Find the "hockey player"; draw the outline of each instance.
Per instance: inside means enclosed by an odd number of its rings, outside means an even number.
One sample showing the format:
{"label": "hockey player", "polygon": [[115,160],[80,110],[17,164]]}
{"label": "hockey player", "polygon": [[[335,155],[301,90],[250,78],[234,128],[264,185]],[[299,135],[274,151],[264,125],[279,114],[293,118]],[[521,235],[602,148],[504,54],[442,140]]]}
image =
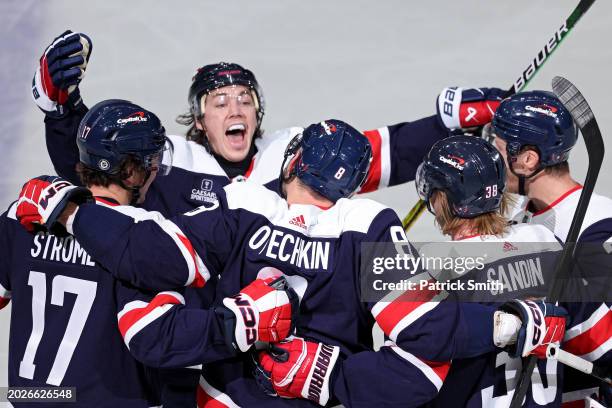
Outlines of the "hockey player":
{"label": "hockey player", "polygon": [[[159,403],[154,372],[146,369],[129,355],[117,330],[115,289],[119,285],[72,236],[65,237],[65,231],[28,233],[18,223],[17,218],[33,227],[29,209],[37,205],[23,198],[0,217],[0,242],[4,253],[0,260],[0,307],[12,299],[8,380],[12,387],[75,387],[72,396],[74,407],[148,407]],[[92,191],[100,205],[124,204],[145,196],[147,187],[161,168],[161,160],[166,140],[165,131],[156,115],[139,106],[123,101],[102,102],[90,111],[87,132],[78,142],[84,148],[78,172],[82,182],[91,189],[74,188],[57,177],[40,178],[24,187],[20,196],[39,197],[47,185],[55,185],[59,193],[79,202],[90,199]],[[100,133],[115,136],[105,144],[100,139]],[[14,406],[27,406],[16,401]],[[102,110],[107,117],[99,116]],[[63,392],[63,398],[71,398]]]}
{"label": "hockey player", "polygon": [[[186,139],[182,136],[168,136],[174,145],[173,169],[167,178],[155,180],[151,188],[143,207],[170,216],[182,213],[204,204],[214,203],[223,187],[232,181],[251,180],[276,189],[277,175],[287,143],[303,128],[295,127],[265,134],[260,128],[265,109],[263,93],[253,73],[237,64],[221,62],[200,67],[194,77],[188,92],[189,112],[179,117],[178,122],[189,126]],[[415,169],[434,142],[448,135],[449,128],[479,126],[489,122],[504,92],[496,88],[467,90],[446,88],[438,103],[439,114],[416,121],[403,123],[365,132],[373,148],[373,161],[366,181],[361,188],[361,193],[414,180]],[[74,140],[80,120],[87,110],[82,102],[78,86],[84,74],[92,50],[91,40],[83,34],[67,31],[58,37],[45,51],[34,77],[32,90],[35,102],[45,113],[47,147],[57,173],[73,183],[78,183],[73,170],[78,157]]]}
{"label": "hockey player", "polygon": [[[531,91],[517,94],[504,101],[495,115],[489,129],[495,137],[495,143],[506,161],[509,171],[507,176],[509,191],[525,196],[527,200],[524,210],[514,218],[519,222],[542,225],[551,230],[560,240],[565,241],[581,192],[581,185],[572,178],[567,160],[577,140],[578,130],[569,112],[553,93],[542,91]],[[612,318],[611,303],[588,303],[568,305],[573,324],[568,330],[563,348],[586,359],[602,364],[611,364],[612,330]],[[612,242],[612,199],[593,193],[582,225],[578,241],[588,248],[599,247],[601,252],[607,255],[606,244]],[[564,402],[571,403],[594,393],[598,386],[597,382],[572,370],[567,370],[567,380],[564,386]]]}
{"label": "hockey player", "polygon": [[[282,191],[286,199],[253,182],[226,185],[217,205],[198,208],[182,216],[160,222],[138,221],[98,206],[82,205],[74,212],[73,204],[55,200],[55,213],[62,213],[61,221],[110,272],[121,279],[155,285],[160,289],[192,283],[195,276],[221,275],[218,288],[219,300],[256,279],[269,276],[271,269],[281,270],[301,298],[296,337],[278,347],[288,350],[287,360],[261,358],[261,369],[256,376],[268,392],[286,397],[310,399],[322,405],[338,400],[347,406],[371,406],[383,400],[389,405],[422,404],[435,396],[445,376],[451,357],[493,349],[493,308],[473,308],[469,320],[456,303],[430,301],[435,291],[427,291],[412,301],[405,297],[362,303],[359,287],[362,242],[397,242],[407,244],[401,225],[393,211],[370,200],[347,200],[365,180],[371,156],[370,145],[362,135],[344,122],[329,120],[308,127],[288,147],[281,175]],[[182,333],[188,322],[175,321],[175,309],[183,307],[175,301],[153,302],[136,305],[143,312],[124,322],[124,312],[118,318],[131,352],[139,348],[154,353],[149,358],[165,362],[167,357],[182,354],[180,364],[203,362],[201,338]],[[242,359],[205,365],[198,403],[217,402],[247,406],[285,406],[288,401],[263,396]],[[377,352],[372,351],[371,329],[374,321],[378,322],[392,342]],[[369,382],[365,374],[373,365],[387,374],[382,382]],[[233,342],[241,351],[255,339],[236,336]],[[241,299],[217,301],[230,309],[244,307]],[[107,232],[103,239],[93,232],[103,225]],[[55,222],[53,217],[43,217],[41,221],[49,227]],[[530,352],[528,344],[521,352]],[[212,386],[223,387],[223,393]],[[309,403],[293,401],[292,405]]]}
{"label": "hockey player", "polygon": [[[545,297],[554,279],[554,265],[559,252],[557,242],[552,232],[542,226],[522,224],[510,226],[504,215],[508,207],[508,198],[505,192],[505,171],[503,159],[495,148],[483,139],[466,136],[454,136],[435,144],[417,171],[416,180],[418,192],[433,214],[441,231],[460,243],[450,247],[456,254],[487,253],[487,265],[461,274],[453,273],[447,279],[482,282],[501,282],[500,288],[458,294],[460,299],[497,304],[508,301],[495,316],[493,339],[496,345],[507,349],[467,359],[455,359],[440,393],[430,406],[485,407],[508,407],[513,396],[523,353],[517,353],[516,348],[525,340],[515,339],[507,329],[521,324],[515,315],[506,313],[520,311],[519,316],[524,320],[528,319],[530,305],[544,306],[543,302],[511,301],[515,298],[525,299]],[[540,360],[534,373],[532,383],[523,407],[561,406],[562,371],[555,360]],[[546,313],[552,329],[547,331],[543,345],[562,340],[565,324],[565,311],[550,304],[546,304]],[[515,274],[523,265],[538,265],[537,270],[525,269],[525,273]],[[533,352],[543,358],[544,346],[540,346]],[[545,242],[552,243],[546,246],[539,244]]]}
{"label": "hockey player", "polygon": [[[76,187],[58,177],[42,177],[35,179],[25,187],[17,204],[17,216],[27,227],[36,227],[41,215],[52,216],[50,207],[58,200],[85,201],[82,197],[90,191],[95,194],[97,203],[125,214],[136,221],[163,219],[159,213],[142,210],[126,205],[137,201],[135,197],[144,197],[147,188],[160,169],[169,170],[161,162],[162,152],[166,140],[164,130],[156,116],[138,106],[122,100],[108,100],[95,105],[84,118],[80,127],[78,143],[80,152],[79,174],[90,190]],[[282,340],[290,331],[292,308],[289,297],[294,292],[282,286],[283,280],[255,280],[240,293],[246,298],[240,306],[249,307],[250,316],[258,321],[255,325],[249,323],[248,330],[255,329],[254,339],[268,340],[267,335],[273,335]],[[216,311],[202,310],[197,303],[189,309],[182,307],[175,320],[191,321],[192,335],[207,346],[202,352],[206,356],[201,359],[218,359],[234,356],[235,350],[224,345],[226,337],[232,339],[245,330],[243,316],[239,311],[228,308],[220,308]],[[142,299],[148,297],[129,285],[117,282],[112,286],[100,295],[116,301],[115,310],[119,311],[121,333],[126,339],[134,336],[134,323],[144,324],[142,317],[151,311],[142,307]],[[149,301],[149,305],[156,305],[163,310],[165,305],[185,303],[184,298],[179,292],[168,291],[158,294]],[[117,339],[115,314],[111,310],[103,309],[110,318],[110,325],[103,325]],[[129,358],[126,349],[119,345],[119,352],[111,361]],[[35,202],[39,200],[48,203],[47,211],[39,214]],[[42,251],[43,242],[36,245],[42,259],[47,258],[47,249]],[[101,355],[95,340],[94,346],[89,352],[93,355]],[[64,254],[69,250],[58,240],[60,253]],[[91,399],[83,398],[79,394],[79,401],[88,401],[89,406],[94,405]],[[96,266],[84,252],[88,265]],[[109,275],[97,270],[105,279],[109,281]],[[259,301],[263,298],[268,302],[263,307]],[[293,314],[297,312],[297,302],[293,307]],[[181,363],[169,365],[180,367]]]}

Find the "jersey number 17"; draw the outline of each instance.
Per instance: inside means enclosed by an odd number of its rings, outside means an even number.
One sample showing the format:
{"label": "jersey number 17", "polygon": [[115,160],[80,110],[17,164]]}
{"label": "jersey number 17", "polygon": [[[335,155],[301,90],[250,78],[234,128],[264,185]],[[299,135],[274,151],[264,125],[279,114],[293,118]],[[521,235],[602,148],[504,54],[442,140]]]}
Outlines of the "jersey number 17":
{"label": "jersey number 17", "polygon": [[[58,275],[53,278],[51,285],[51,297],[50,304],[61,307],[64,303],[64,293],[76,294],[76,299],[63,337],[61,341],[50,372],[46,381],[47,384],[59,386],[64,378],[69,364],[86,322],[96,296],[97,282]],[[32,332],[27,343],[24,355],[19,367],[19,377],[33,379],[36,368],[34,361],[36,353],[42,339],[45,327],[45,310],[47,303],[46,273],[30,271],[28,285],[32,287]]]}

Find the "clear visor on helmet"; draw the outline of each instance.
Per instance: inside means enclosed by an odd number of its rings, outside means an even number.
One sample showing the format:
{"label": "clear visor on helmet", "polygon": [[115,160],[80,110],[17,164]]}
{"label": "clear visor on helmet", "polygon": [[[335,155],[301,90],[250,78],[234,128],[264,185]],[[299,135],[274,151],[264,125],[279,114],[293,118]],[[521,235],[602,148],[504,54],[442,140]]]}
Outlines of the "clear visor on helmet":
{"label": "clear visor on helmet", "polygon": [[426,202],[429,200],[430,186],[426,179],[426,171],[424,165],[426,163],[422,162],[417,169],[415,179],[415,184],[417,191],[417,193],[420,199]]}
{"label": "clear visor on helmet", "polygon": [[257,110],[259,110],[259,103],[255,91],[243,86],[231,86],[214,90],[207,94],[203,94],[200,98],[201,114],[203,115],[207,109],[225,109],[229,107],[232,100],[235,100],[238,105],[245,108],[253,107]]}
{"label": "clear visor on helmet", "polygon": [[484,126],[482,130],[481,137],[486,141],[492,144],[494,144],[495,136],[495,134],[491,121]]}
{"label": "clear visor on helmet", "polygon": [[143,165],[146,171],[157,171],[157,176],[164,176],[168,175],[172,167],[173,155],[173,146],[170,140],[166,138],[166,141],[162,149],[159,151],[145,156]]}
{"label": "clear visor on helmet", "polygon": [[419,165],[417,169],[415,179],[415,185],[419,198],[425,202],[429,211],[433,214],[435,214],[433,207],[430,202],[431,197],[432,193],[432,188],[431,184],[428,179],[429,177],[429,172],[426,167],[424,162]]}
{"label": "clear visor on helmet", "polygon": [[296,156],[300,149],[303,136],[303,133],[300,133],[294,136],[287,146],[284,154],[284,158],[282,167],[281,171],[283,175],[288,174],[288,172],[295,160]]}
{"label": "clear visor on helmet", "polygon": [[[153,135],[149,132],[145,131],[123,135],[115,135],[108,143],[114,143],[117,150],[141,158],[144,169],[148,171],[157,170],[160,176],[167,175],[172,167],[173,147],[172,143],[165,135],[165,130],[162,128],[160,132]],[[144,152],[152,152],[147,154]]]}

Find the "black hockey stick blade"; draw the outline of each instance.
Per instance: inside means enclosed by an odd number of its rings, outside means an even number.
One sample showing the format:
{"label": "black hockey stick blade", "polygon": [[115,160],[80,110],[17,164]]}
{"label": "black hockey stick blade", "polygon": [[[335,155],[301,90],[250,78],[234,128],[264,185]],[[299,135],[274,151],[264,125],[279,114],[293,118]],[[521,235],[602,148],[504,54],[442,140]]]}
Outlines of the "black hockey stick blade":
{"label": "black hockey stick blade", "polygon": [[[554,302],[558,300],[563,290],[563,284],[567,279],[571,271],[574,251],[580,231],[588,206],[604,157],[604,142],[599,128],[592,111],[582,94],[570,81],[562,77],[555,77],[552,81],[553,90],[572,115],[582,134],[585,142],[589,161],[587,173],[583,187],[561,255],[556,265],[555,269],[553,285],[547,297],[547,302]],[[532,373],[537,362],[537,357],[531,355],[528,359],[521,373],[510,407],[517,408],[521,406],[529,385]]]}

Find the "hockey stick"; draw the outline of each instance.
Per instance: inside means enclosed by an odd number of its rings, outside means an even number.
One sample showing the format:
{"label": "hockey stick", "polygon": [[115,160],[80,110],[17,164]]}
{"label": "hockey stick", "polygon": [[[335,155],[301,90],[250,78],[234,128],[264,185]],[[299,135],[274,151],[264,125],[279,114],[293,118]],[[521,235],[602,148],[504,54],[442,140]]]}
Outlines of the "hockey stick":
{"label": "hockey stick", "polygon": [[[596,0],[581,0],[570,15],[562,25],[539,51],[519,77],[506,93],[504,97],[508,97],[522,90],[527,85],[573,28],[578,21],[586,12]],[[412,208],[402,221],[404,229],[407,232],[418,219],[421,215],[426,207],[425,203],[420,199]]]}
{"label": "hockey stick", "polygon": [[547,349],[546,355],[548,359],[555,359],[563,364],[589,375],[611,386],[612,386],[612,381],[606,372],[607,370],[600,366],[598,366],[585,359],[563,350],[557,344],[550,344]]}
{"label": "hockey stick", "polygon": [[[603,160],[604,154],[604,144],[602,136],[593,113],[585,99],[577,88],[567,79],[560,77],[554,77],[552,82],[553,91],[568,109],[582,133],[586,146],[589,163],[586,177],[576,210],[560,257],[555,268],[553,285],[547,297],[547,302],[554,302],[558,300],[563,290],[563,282],[569,277],[572,266],[573,257],[576,243]],[[527,362],[524,366],[515,391],[510,407],[515,408],[520,407],[526,394],[533,370],[537,361],[537,356],[528,356]]]}

